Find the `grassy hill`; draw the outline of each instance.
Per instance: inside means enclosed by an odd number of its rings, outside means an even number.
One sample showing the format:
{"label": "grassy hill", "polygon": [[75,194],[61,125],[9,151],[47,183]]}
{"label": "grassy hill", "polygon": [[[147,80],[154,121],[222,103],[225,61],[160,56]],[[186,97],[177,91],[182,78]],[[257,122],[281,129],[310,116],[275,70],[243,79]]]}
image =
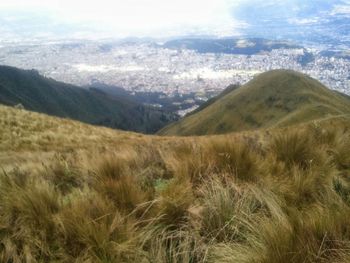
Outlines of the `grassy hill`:
{"label": "grassy hill", "polygon": [[32,168],[41,163],[51,160],[57,153],[65,155],[71,155],[77,153],[87,153],[98,156],[99,154],[110,151],[121,150],[140,145],[146,146],[150,144],[156,145],[168,141],[166,137],[147,137],[142,134],[91,125],[65,118],[61,118],[7,106],[0,105],[0,169],[19,166]]}
{"label": "grassy hill", "polygon": [[206,262],[279,263],[350,262],[350,116],[334,116],[311,122],[282,128],[272,128],[222,135],[194,137],[167,137],[151,136],[99,127],[6,106],[0,106],[0,169],[0,216],[0,262],[95,262],[99,263],[128,262],[202,263]]}
{"label": "grassy hill", "polygon": [[350,97],[330,90],[319,82],[303,74],[291,71],[283,70],[275,70],[260,75],[245,85],[219,98],[214,102],[203,108],[199,111],[184,118],[162,129],[158,134],[167,135],[195,135],[218,134],[226,133],[230,132],[272,127],[283,127],[296,124],[332,116],[336,116],[350,113]]}
{"label": "grassy hill", "polygon": [[108,95],[101,91],[94,89],[87,90],[43,77],[33,70],[22,70],[5,66],[0,66],[0,103],[11,106],[19,104],[22,104],[26,109],[51,115],[62,117],[66,117],[88,123],[126,130],[130,130],[147,133],[153,133],[161,128],[165,125],[174,120],[175,115],[151,107],[147,107],[121,96],[122,97]]}

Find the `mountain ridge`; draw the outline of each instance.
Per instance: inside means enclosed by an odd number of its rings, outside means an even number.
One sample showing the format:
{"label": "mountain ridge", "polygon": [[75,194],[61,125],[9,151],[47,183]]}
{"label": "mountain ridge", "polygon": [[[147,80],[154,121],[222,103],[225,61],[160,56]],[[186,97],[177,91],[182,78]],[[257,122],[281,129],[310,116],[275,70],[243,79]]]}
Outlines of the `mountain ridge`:
{"label": "mountain ridge", "polygon": [[41,76],[36,70],[23,70],[7,66],[0,66],[0,103],[11,106],[22,104],[26,109],[61,117],[66,117],[92,124],[127,130],[149,133],[153,133],[174,119],[173,114],[157,109],[143,105],[121,96],[113,96],[97,89],[84,89],[80,87],[65,83]]}
{"label": "mountain ridge", "polygon": [[289,70],[274,70],[261,74],[246,84],[239,88],[232,91],[200,111],[195,113],[167,126],[158,132],[162,135],[196,135],[217,134],[262,128],[277,127],[281,127],[318,119],[325,117],[346,114],[350,113],[350,98],[329,89],[316,80],[304,74]]}

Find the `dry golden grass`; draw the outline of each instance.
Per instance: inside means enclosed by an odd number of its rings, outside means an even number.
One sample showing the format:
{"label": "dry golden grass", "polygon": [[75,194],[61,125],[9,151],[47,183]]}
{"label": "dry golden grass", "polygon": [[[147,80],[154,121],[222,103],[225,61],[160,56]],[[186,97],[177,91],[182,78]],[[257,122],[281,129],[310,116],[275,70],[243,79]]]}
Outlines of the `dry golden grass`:
{"label": "dry golden grass", "polygon": [[160,137],[152,137],[130,132],[119,131],[107,128],[89,125],[67,119],[58,118],[37,113],[5,106],[0,106],[0,165],[4,168],[10,167],[16,164],[33,170],[37,164],[51,159],[58,153],[66,155],[72,155],[79,153],[80,157],[87,154],[89,158],[111,151],[121,151],[125,149],[135,148],[150,145],[166,143],[168,139]]}
{"label": "dry golden grass", "polygon": [[0,262],[146,262],[192,263],[199,262],[293,263],[305,262],[342,263],[350,262],[350,126],[347,118],[333,119],[277,130],[266,130],[221,136],[183,138],[148,136],[96,127],[5,107],[0,107],[1,137],[1,154],[0,165],[6,168],[0,174]]}

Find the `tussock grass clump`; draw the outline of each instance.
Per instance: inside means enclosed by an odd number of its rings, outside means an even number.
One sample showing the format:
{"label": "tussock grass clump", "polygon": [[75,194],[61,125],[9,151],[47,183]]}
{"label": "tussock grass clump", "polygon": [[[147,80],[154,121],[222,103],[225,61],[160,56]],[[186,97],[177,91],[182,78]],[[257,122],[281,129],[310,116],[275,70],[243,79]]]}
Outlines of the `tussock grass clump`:
{"label": "tussock grass clump", "polygon": [[210,159],[207,151],[204,145],[198,144],[191,142],[186,143],[188,144],[182,143],[175,146],[172,152],[166,161],[167,165],[172,172],[173,175],[178,178],[190,178],[192,184],[196,186],[200,184],[210,173],[214,164],[213,163],[214,160]]}
{"label": "tussock grass clump", "polygon": [[276,196],[271,192],[263,190],[258,187],[250,185],[238,186],[233,181],[225,182],[216,179],[205,184],[202,190],[203,205],[201,230],[211,242],[224,242],[245,243],[251,233],[255,231],[260,221],[266,218],[281,220],[284,215]]}
{"label": "tussock grass clump", "polygon": [[45,168],[45,179],[53,183],[53,184],[62,194],[66,194],[70,192],[74,188],[82,187],[84,179],[82,174],[79,170],[79,168],[74,165],[71,161],[62,156],[57,155],[52,164]]}
{"label": "tussock grass clump", "polygon": [[334,170],[329,170],[329,173],[323,174],[318,170],[310,169],[306,171],[297,166],[293,166],[286,176],[282,178],[277,182],[271,184],[275,192],[282,197],[285,202],[287,207],[292,207],[300,209],[308,208],[311,205],[316,204],[321,201],[325,202],[335,197],[333,189],[333,181],[335,177]]}
{"label": "tussock grass clump", "polygon": [[54,187],[47,182],[39,180],[36,178],[27,178],[28,174],[16,171],[9,174],[4,173],[0,175],[0,235],[1,239],[0,252],[0,258],[7,258],[8,262],[14,261],[15,262],[23,258],[35,258],[43,260],[47,260],[53,256],[55,249],[52,243],[55,243],[54,236],[56,229],[55,225],[53,221],[59,210],[61,205],[59,196]]}
{"label": "tussock grass clump", "polygon": [[270,144],[269,150],[275,155],[278,160],[284,163],[287,167],[291,167],[295,165],[305,169],[310,167],[315,160],[316,155],[314,147],[315,147],[315,144],[311,137],[307,135],[307,132],[303,131],[285,131],[278,134],[274,136]]}
{"label": "tussock grass clump", "polygon": [[206,245],[201,238],[198,233],[193,229],[189,228],[184,225],[184,226],[175,230],[161,227],[159,228],[153,228],[148,234],[148,239],[146,239],[145,246],[148,252],[147,256],[148,260],[147,262],[157,262],[178,263],[182,263],[205,262],[206,252]]}
{"label": "tussock grass clump", "polygon": [[319,144],[326,146],[327,150],[330,154],[331,159],[334,164],[339,168],[337,169],[343,170],[350,169],[350,134],[348,131],[336,128],[336,127],[327,128],[327,129],[323,128],[319,125],[316,124],[311,126],[310,130],[311,130],[314,140]]}
{"label": "tussock grass clump", "polygon": [[328,145],[334,145],[337,139],[340,134],[340,131],[334,128],[330,128],[326,129],[321,126],[317,123],[313,123],[313,124],[309,126],[309,130],[310,134],[319,144]]}
{"label": "tussock grass clump", "polygon": [[165,139],[161,145],[146,140],[141,144],[94,152],[82,152],[60,155],[41,167],[17,169],[0,174],[0,262],[102,262],[182,263],[221,262],[262,263],[311,263],[350,262],[350,236],[349,217],[350,213],[349,136],[346,130],[337,131],[331,128],[317,128],[309,126],[270,131],[263,136],[252,134],[198,138]]}
{"label": "tussock grass clump", "polygon": [[334,189],[336,192],[342,199],[345,203],[350,204],[350,185],[349,181],[345,179],[340,176],[338,176],[333,179],[333,185]]}
{"label": "tussock grass clump", "polygon": [[333,147],[330,149],[331,155],[332,160],[339,170],[344,171],[349,171],[350,169],[350,133],[346,133],[341,135],[340,134],[334,144],[334,149]]}
{"label": "tussock grass clump", "polygon": [[200,144],[186,144],[177,146],[171,159],[168,159],[168,166],[173,170],[173,174],[178,177],[189,177],[194,186],[200,185],[203,181],[210,180],[213,175],[219,175],[231,177],[244,182],[251,181],[257,181],[260,175],[261,170],[259,168],[260,159],[259,155],[256,151],[249,147],[247,143],[239,141],[235,141],[228,137],[223,138],[219,138],[203,140]]}
{"label": "tussock grass clump", "polygon": [[180,179],[175,179],[170,182],[164,189],[160,191],[159,196],[158,204],[158,208],[160,215],[160,220],[165,224],[170,227],[179,227],[184,223],[188,221],[188,217],[189,209],[194,202],[194,198],[191,185],[189,181],[184,181]]}
{"label": "tussock grass clump", "polygon": [[224,185],[219,181],[215,180],[205,185],[204,189],[202,191],[203,199],[202,223],[201,230],[205,235],[206,237],[219,242],[242,241],[246,238],[246,235],[249,230],[252,217],[254,213],[258,210],[260,205],[257,200],[253,199],[247,192],[241,189],[232,182]]}
{"label": "tussock grass clump", "polygon": [[103,158],[94,173],[94,181],[93,186],[96,191],[105,196],[113,202],[117,208],[130,213],[139,205],[147,201],[149,196],[147,190],[142,188],[141,182],[135,173],[136,167],[136,160],[130,156],[125,157],[109,156],[104,159]]}
{"label": "tussock grass clump", "polygon": [[[302,212],[298,211],[290,212],[288,216],[288,224],[282,225],[275,225],[270,222],[262,226],[260,235],[263,240],[264,252],[260,252],[262,256],[259,262],[338,262],[345,262],[349,257],[347,250],[349,249],[348,230],[344,229],[340,231],[339,226],[343,224],[345,217],[349,211],[339,211],[340,207],[335,209],[325,208],[318,205],[312,209]],[[258,254],[255,258],[259,258]]]}
{"label": "tussock grass clump", "polygon": [[323,262],[347,262],[349,259],[349,239],[347,227],[340,229],[341,225],[346,226],[343,221],[348,215],[349,210],[338,210],[342,208],[331,209],[315,206],[312,210],[302,212],[294,210],[284,214],[283,217],[262,219],[246,236],[246,242],[243,243],[231,242],[220,243],[213,246],[209,252],[208,262],[245,262],[270,263]]}
{"label": "tussock grass clump", "polygon": [[246,143],[242,142],[237,142],[233,141],[226,137],[226,138],[219,140],[212,141],[208,151],[213,154],[209,157],[214,160],[214,164],[216,173],[228,173],[238,179],[245,181],[256,181],[259,176],[259,158],[256,152],[253,151]]}
{"label": "tussock grass clump", "polygon": [[93,262],[129,262],[135,260],[140,256],[137,244],[139,238],[136,224],[132,219],[125,216],[113,208],[112,204],[97,194],[84,193],[77,196],[61,211],[58,223],[58,227],[61,240],[65,246],[66,258],[67,262],[72,261],[78,258],[83,262],[87,260],[93,260]]}

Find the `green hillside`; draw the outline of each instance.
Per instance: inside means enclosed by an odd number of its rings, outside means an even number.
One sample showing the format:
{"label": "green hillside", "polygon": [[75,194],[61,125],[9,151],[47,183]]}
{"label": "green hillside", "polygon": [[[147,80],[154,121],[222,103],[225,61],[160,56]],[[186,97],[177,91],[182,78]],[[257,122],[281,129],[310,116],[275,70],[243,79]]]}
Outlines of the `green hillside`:
{"label": "green hillside", "polygon": [[154,108],[144,106],[133,101],[120,97],[108,95],[101,91],[94,89],[87,90],[74,86],[43,77],[33,70],[22,70],[11,67],[4,66],[0,66],[0,103],[12,106],[19,104],[23,105],[25,109],[61,117],[66,117],[88,123],[126,130],[131,130],[140,132],[151,133],[155,132],[174,119],[174,115]]}
{"label": "green hillside", "polygon": [[[222,135],[190,136],[156,136],[116,130],[8,106],[0,105],[0,262],[9,263],[25,262],[86,263],[233,263],[350,263],[350,122],[349,99],[346,95],[330,91],[315,80],[295,72],[273,71],[262,75],[241,88],[230,87],[221,95],[205,104],[200,111],[189,116],[185,120],[207,113],[219,123],[225,114],[235,116],[234,122],[244,127],[235,110],[227,110],[231,102],[239,104],[241,116],[252,116],[265,123],[249,130]],[[73,97],[74,88],[63,90]],[[19,87],[29,87],[23,82]]]}
{"label": "green hillside", "polygon": [[350,113],[350,97],[330,90],[319,82],[306,75],[292,71],[284,70],[274,70],[260,75],[245,85],[232,91],[201,110],[184,118],[183,119],[164,128],[158,133],[164,135],[194,135],[221,134],[230,132],[275,127],[283,127],[328,117],[342,115]]}

